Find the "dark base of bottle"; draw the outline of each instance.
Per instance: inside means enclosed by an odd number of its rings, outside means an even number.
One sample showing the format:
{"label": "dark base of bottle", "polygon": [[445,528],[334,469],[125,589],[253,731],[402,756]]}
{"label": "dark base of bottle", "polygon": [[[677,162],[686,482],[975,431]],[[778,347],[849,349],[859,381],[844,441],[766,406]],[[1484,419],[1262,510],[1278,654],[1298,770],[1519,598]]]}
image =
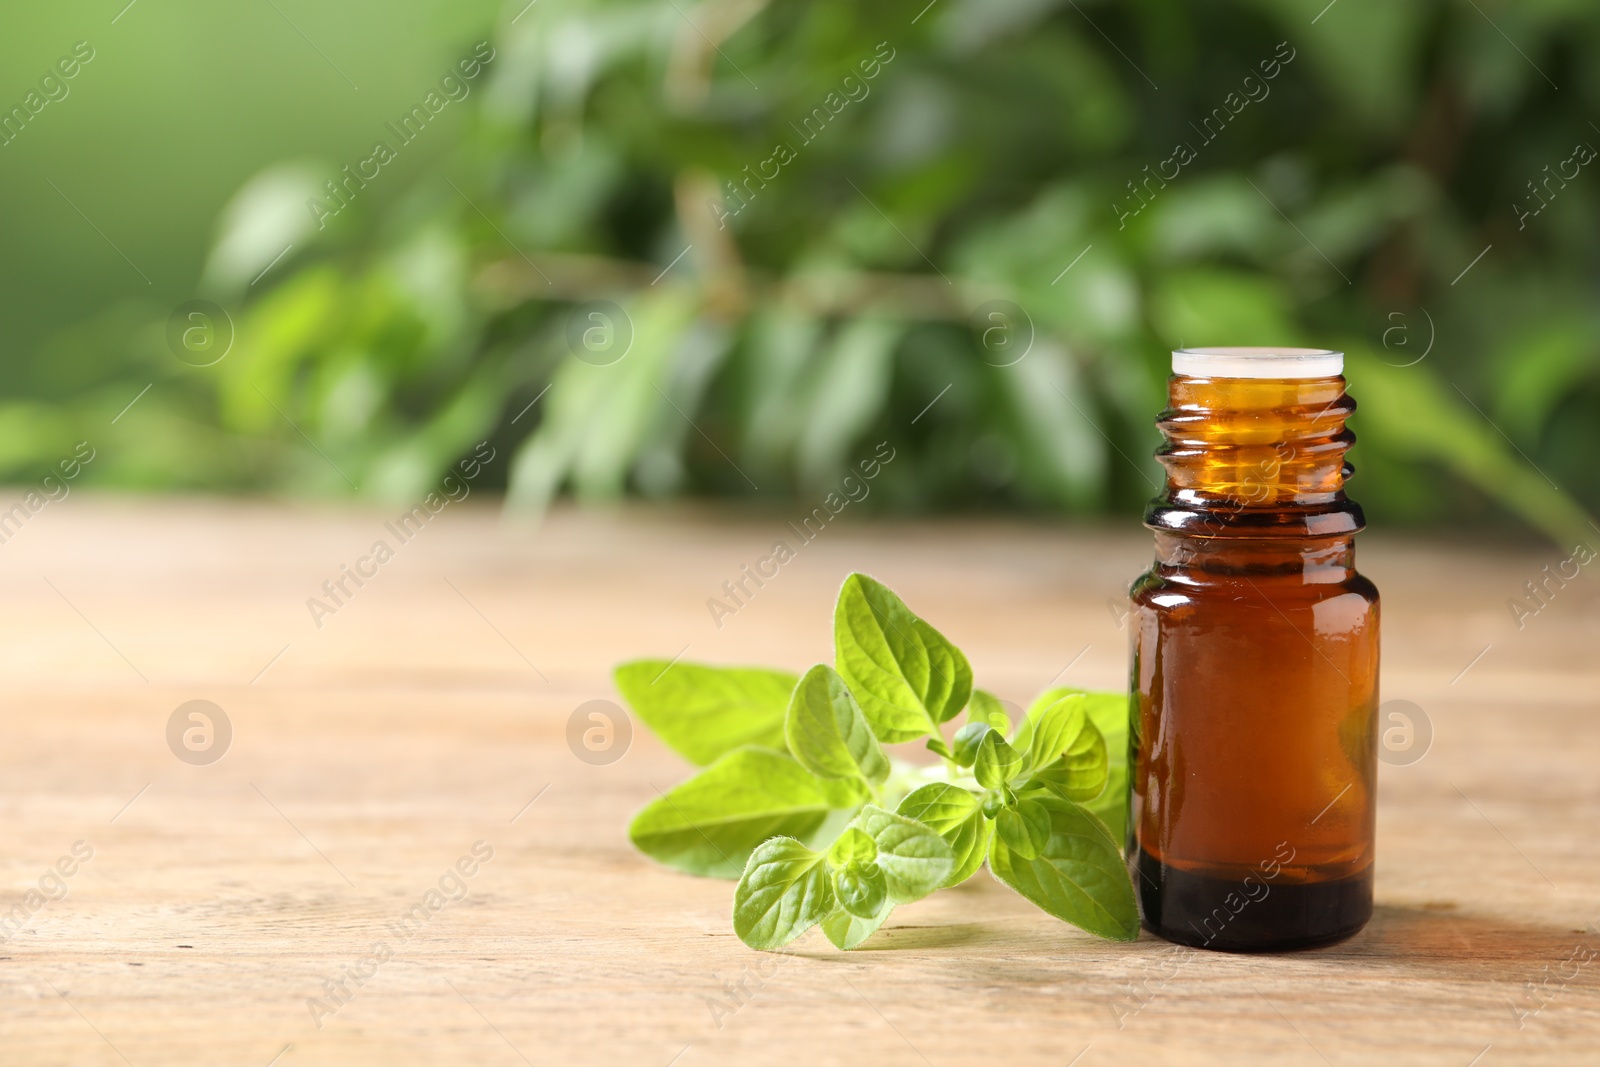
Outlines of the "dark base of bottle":
{"label": "dark base of bottle", "polygon": [[1167,940],[1192,947],[1235,952],[1274,952],[1316,947],[1346,939],[1363,928],[1372,915],[1373,881],[1371,868],[1357,877],[1333,881],[1293,884],[1256,877],[1246,884],[1238,880],[1198,875],[1169,866],[1140,849],[1135,874],[1143,928]]}

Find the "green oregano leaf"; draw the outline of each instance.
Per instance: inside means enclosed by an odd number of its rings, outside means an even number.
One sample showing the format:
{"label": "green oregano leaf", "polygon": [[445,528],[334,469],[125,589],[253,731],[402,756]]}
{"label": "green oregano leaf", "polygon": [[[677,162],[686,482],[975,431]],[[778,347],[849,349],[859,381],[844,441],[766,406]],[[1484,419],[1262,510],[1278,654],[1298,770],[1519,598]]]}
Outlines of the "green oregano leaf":
{"label": "green oregano leaf", "polygon": [[879,740],[896,744],[938,731],[938,725],[954,717],[968,704],[973,676],[965,656],[882,584],[860,573],[849,575],[840,591],[834,616],[836,667],[855,696]]}
{"label": "green oregano leaf", "polygon": [[1083,697],[1088,718],[1104,738],[1108,757],[1107,785],[1096,798],[1085,804],[1086,808],[1106,823],[1116,841],[1125,839],[1128,814],[1128,761],[1129,755],[1130,697],[1127,693],[1093,692],[1064,687],[1056,687],[1043,691],[1029,708],[1029,715],[1040,713],[1066,695],[1076,694]]}
{"label": "green oregano leaf", "polygon": [[995,822],[995,833],[1006,846],[1023,858],[1030,860],[1037,858],[1045,847],[1051,834],[1051,821],[1048,811],[1037,800],[1019,799],[1016,804],[1003,807],[998,813]]}
{"label": "green oregano leaf", "polygon": [[989,866],[994,876],[1048,913],[1098,936],[1116,940],[1135,940],[1140,926],[1133,888],[1121,853],[1104,824],[1078,804],[1054,797],[1041,797],[1035,801],[1047,811],[1050,821],[1050,835],[1039,855],[1030,859],[1011,847],[996,833],[989,846]]}
{"label": "green oregano leaf", "polygon": [[[876,854],[866,860],[866,846],[855,837],[848,846],[829,851],[829,862],[833,868],[835,908],[821,921],[826,935],[839,948],[854,948],[880,927],[896,904],[914,901],[944,885],[955,862],[949,846],[938,833],[920,822],[869,804],[853,819],[843,838],[858,833],[867,837]],[[853,857],[840,866],[837,857]]]}
{"label": "green oregano leaf", "polygon": [[985,818],[991,821],[998,817],[999,813],[1008,802],[1008,798],[999,791],[994,789],[986,789],[979,797],[980,810]]}
{"label": "green oregano leaf", "polygon": [[1108,751],[1103,737],[1087,715],[1088,701],[1085,693],[1066,694],[1039,712],[1030,714],[1019,727],[1015,745],[1027,748],[1029,765],[1034,769],[1034,776],[1067,798],[1078,801],[1092,800],[1104,792],[1109,774]]}
{"label": "green oregano leaf", "polygon": [[876,865],[885,873],[889,898],[896,903],[908,903],[922,898],[942,886],[954,867],[954,858],[950,847],[939,834],[919,821],[867,804],[851,823],[871,836],[877,847]]}
{"label": "green oregano leaf", "polygon": [[1058,795],[1076,802],[1089,802],[1101,797],[1107,786],[1109,775],[1105,741],[1091,724],[1086,731],[1079,735],[1079,748],[1069,749],[1066,755],[1054,763],[1036,772],[1031,781],[1049,788]]}
{"label": "green oregano leaf", "polygon": [[894,909],[886,905],[873,919],[863,919],[853,915],[842,907],[837,907],[820,925],[831,943],[841,950],[853,949],[862,943],[882,926]]}
{"label": "green oregano leaf", "polygon": [[828,859],[830,864],[836,867],[843,867],[855,862],[872,862],[877,856],[877,846],[872,837],[864,831],[854,826],[848,826],[828,849]]}
{"label": "green oregano leaf", "polygon": [[978,783],[988,789],[1001,789],[1024,770],[1025,760],[997,731],[992,730],[982,735],[973,769]]}
{"label": "green oregano leaf", "polygon": [[984,861],[992,826],[982,813],[977,795],[970,790],[946,783],[930,783],[908,794],[897,807],[898,814],[917,820],[939,834],[951,848],[955,866],[943,884],[947,887],[959,884],[974,874]]}
{"label": "green oregano leaf", "polygon": [[999,699],[993,693],[980,689],[974,689],[967,711],[969,724],[983,723],[1003,733],[1009,730],[1011,726],[1007,712]]}
{"label": "green oregano leaf", "polygon": [[857,778],[874,787],[882,784],[889,774],[889,761],[842,678],[828,666],[819,664],[811,668],[794,688],[785,720],[785,736],[789,749],[800,763],[819,776],[832,779]]}
{"label": "green oregano leaf", "polygon": [[1081,694],[1070,694],[1034,713],[1025,715],[1011,739],[1014,747],[1028,754],[1030,766],[1038,767],[1053,763],[1065,751],[1070,740],[1083,730],[1087,720]]}
{"label": "green oregano leaf", "polygon": [[729,751],[749,744],[781,750],[784,746],[784,719],[797,678],[791,672],[753,668],[717,667],[690,662],[644,659],[621,664],[613,673],[617,688],[632,709],[665,743],[698,766],[708,765]]}
{"label": "green oregano leaf", "polygon": [[836,872],[834,888],[835,896],[841,906],[853,916],[860,919],[874,919],[883,911],[888,901],[887,879],[884,870],[875,863],[856,861]]}
{"label": "green oregano leaf", "polygon": [[792,838],[776,837],[762,843],[752,852],[735,893],[733,917],[736,935],[751,948],[770,950],[784,946],[821,921],[834,910],[835,896],[823,854],[812,850]]}
{"label": "green oregano leaf", "polygon": [[952,741],[951,751],[953,760],[964,769],[974,766],[980,744],[985,734],[996,732],[994,727],[986,722],[968,722],[958,729]]}
{"label": "green oregano leaf", "polygon": [[731,751],[709,767],[644,807],[629,826],[632,843],[651,858],[689,873],[731,878],[739,877],[752,850],[765,840],[780,834],[808,842],[821,831],[831,810],[855,808],[866,799],[866,791],[856,780],[827,780],[818,778],[785,753],[753,747]]}

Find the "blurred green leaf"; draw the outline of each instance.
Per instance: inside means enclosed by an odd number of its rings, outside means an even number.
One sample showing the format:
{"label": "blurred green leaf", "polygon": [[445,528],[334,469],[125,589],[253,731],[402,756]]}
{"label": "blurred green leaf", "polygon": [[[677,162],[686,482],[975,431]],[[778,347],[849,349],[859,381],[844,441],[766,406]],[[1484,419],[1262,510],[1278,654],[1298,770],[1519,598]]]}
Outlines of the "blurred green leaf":
{"label": "blurred green leaf", "polygon": [[[295,70],[255,87],[325,161],[288,153],[242,180],[235,151],[185,154],[182,180],[239,183],[202,258],[136,181],[85,174],[60,188],[151,280],[150,291],[60,202],[16,217],[19,233],[49,233],[47,262],[11,265],[19,356],[0,363],[0,386],[15,418],[0,436],[0,465],[21,480],[50,467],[64,438],[107,440],[93,484],[416,497],[481,440],[505,452],[481,486],[507,489],[510,505],[537,514],[564,492],[586,501],[701,494],[816,503],[880,440],[898,457],[852,512],[1012,508],[1135,516],[1159,471],[1149,459],[1171,347],[1205,344],[1338,344],[1379,358],[1350,360],[1363,499],[1373,522],[1486,521],[1481,502],[1564,540],[1600,501],[1586,458],[1600,443],[1600,329],[1593,315],[1600,189],[1571,163],[1575,145],[1600,143],[1576,70],[1600,39],[1600,9],[1580,0],[1475,8],[1349,0],[1312,12],[1291,0],[1261,0],[1211,12],[968,0],[935,5],[908,28],[902,13],[840,2],[705,5],[691,34],[681,13],[648,0],[550,0],[497,18],[452,10],[452,36],[481,19],[496,55],[462,98],[323,229],[304,207],[388,128],[320,106],[327,71]],[[235,344],[214,367],[185,366],[167,346],[167,321],[201,259],[197,294],[225,305]],[[578,350],[601,300],[626,309],[632,343],[614,364]],[[108,294],[138,293],[89,317],[37,297],[69,275]],[[398,108],[428,89],[404,61],[365,76]],[[1435,355],[1412,369],[1395,366],[1427,347],[1385,348],[1395,321],[1434,323]],[[1470,398],[1517,444],[1507,451],[1449,413]],[[24,177],[70,172],[30,127]],[[151,144],[190,143],[170,109],[148,109]],[[1019,349],[991,349],[994,300],[1008,309]],[[1413,393],[1439,434],[1425,441],[1408,406]],[[103,426],[148,384],[153,390],[113,430]],[[83,117],[114,97],[84,95],[70,106]],[[112,263],[132,289],[108,282],[94,255]],[[148,102],[148,86],[123,79],[130,98]]]}
{"label": "blurred green leaf", "polygon": [[1587,541],[1593,535],[1588,516],[1565,492],[1550,482],[1459,388],[1447,385],[1421,365],[1399,368],[1381,362],[1370,351],[1351,345],[1346,353],[1352,371],[1363,383],[1359,432],[1372,438],[1387,451],[1451,471],[1480,487],[1484,492],[1564,546]]}

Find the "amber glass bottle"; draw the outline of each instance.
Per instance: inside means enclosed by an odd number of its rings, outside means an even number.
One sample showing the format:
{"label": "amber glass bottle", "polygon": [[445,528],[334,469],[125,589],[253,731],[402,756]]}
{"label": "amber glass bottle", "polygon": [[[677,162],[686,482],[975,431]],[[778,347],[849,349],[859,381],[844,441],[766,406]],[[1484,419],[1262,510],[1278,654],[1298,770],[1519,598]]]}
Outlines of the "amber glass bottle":
{"label": "amber glass bottle", "polygon": [[1317,350],[1220,348],[1174,352],[1168,409],[1159,417],[1166,488],[1147,510],[1145,524],[1155,532],[1156,562],[1131,588],[1130,864],[1146,928],[1169,940],[1216,950],[1261,951],[1306,947],[1346,938],[1367,923],[1372,907],[1379,615],[1377,589],[1354,570],[1353,535],[1365,525],[1360,508],[1344,496],[1353,401],[1345,395],[1341,353]]}

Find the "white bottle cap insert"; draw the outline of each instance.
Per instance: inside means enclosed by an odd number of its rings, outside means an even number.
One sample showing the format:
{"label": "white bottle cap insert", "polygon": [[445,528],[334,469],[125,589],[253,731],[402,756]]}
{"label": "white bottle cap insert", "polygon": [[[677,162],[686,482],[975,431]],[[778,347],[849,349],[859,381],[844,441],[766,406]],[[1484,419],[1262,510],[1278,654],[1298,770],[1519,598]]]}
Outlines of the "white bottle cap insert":
{"label": "white bottle cap insert", "polygon": [[1333,377],[1343,373],[1343,353],[1330,350],[1299,348],[1253,347],[1217,347],[1174,350],[1172,354],[1172,373],[1186,377],[1284,379],[1307,379]]}

